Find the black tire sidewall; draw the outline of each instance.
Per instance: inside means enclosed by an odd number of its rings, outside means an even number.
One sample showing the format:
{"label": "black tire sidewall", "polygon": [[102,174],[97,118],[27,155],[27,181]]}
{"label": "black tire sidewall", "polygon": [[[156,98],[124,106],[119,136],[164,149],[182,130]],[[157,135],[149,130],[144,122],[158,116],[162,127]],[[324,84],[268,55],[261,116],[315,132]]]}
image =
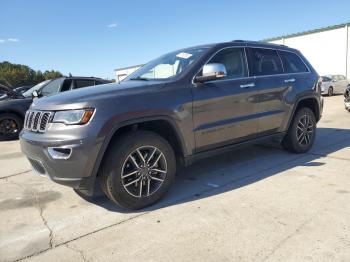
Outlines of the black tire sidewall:
{"label": "black tire sidewall", "polygon": [[[314,114],[311,109],[307,108],[303,108],[298,111],[293,119],[292,125],[291,125],[286,138],[287,149],[296,153],[304,153],[310,150],[311,146],[312,147],[315,140],[316,134],[316,120]],[[297,135],[297,126],[300,120],[304,115],[308,115],[310,116],[314,126],[313,133],[311,137],[311,142],[306,145],[301,145],[298,140]]]}
{"label": "black tire sidewall", "polygon": [[[146,131],[138,131],[122,137],[113,145],[109,153],[106,163],[105,162],[106,167],[105,171],[107,176],[105,182],[105,192],[110,199],[122,207],[129,209],[139,209],[150,205],[160,200],[168,191],[175,178],[176,166],[175,156],[173,150],[168,142],[160,136],[152,132]],[[121,175],[124,162],[129,154],[141,146],[154,146],[161,150],[164,155],[167,162],[167,168],[168,172],[164,181],[160,188],[154,193],[148,197],[139,198],[131,195],[126,191],[122,183]]]}
{"label": "black tire sidewall", "polygon": [[0,122],[5,119],[10,119],[15,121],[17,126],[18,132],[10,135],[6,135],[0,134],[0,140],[10,140],[17,139],[21,130],[22,130],[23,124],[23,120],[18,116],[14,114],[10,113],[3,113],[5,114],[0,114]]}
{"label": "black tire sidewall", "polygon": [[333,87],[331,87],[333,86],[329,87],[328,92],[328,96],[332,96],[334,93]]}

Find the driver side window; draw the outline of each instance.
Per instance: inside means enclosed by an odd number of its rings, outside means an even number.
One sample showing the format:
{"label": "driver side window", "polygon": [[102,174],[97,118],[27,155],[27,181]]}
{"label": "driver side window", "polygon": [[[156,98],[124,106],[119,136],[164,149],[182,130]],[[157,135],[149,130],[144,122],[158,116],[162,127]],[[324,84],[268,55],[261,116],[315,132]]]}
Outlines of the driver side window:
{"label": "driver side window", "polygon": [[248,73],[244,48],[227,48],[225,49],[220,51],[207,63],[219,63],[224,65],[226,69],[227,73],[226,77],[222,78],[223,79],[233,79],[247,77]]}

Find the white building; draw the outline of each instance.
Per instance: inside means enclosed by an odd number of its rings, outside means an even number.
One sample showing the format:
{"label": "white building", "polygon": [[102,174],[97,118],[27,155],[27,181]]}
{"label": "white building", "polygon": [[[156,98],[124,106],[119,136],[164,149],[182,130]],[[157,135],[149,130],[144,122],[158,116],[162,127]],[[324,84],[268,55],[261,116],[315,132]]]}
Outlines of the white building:
{"label": "white building", "polygon": [[[303,54],[310,62],[320,75],[326,75],[330,74],[339,75],[344,75],[350,79],[350,44],[349,40],[350,28],[350,23],[346,23],[328,27],[292,34],[263,40],[263,41],[278,44],[282,44],[300,50]],[[137,66],[115,69],[116,81],[120,81],[143,65],[137,65]]]}

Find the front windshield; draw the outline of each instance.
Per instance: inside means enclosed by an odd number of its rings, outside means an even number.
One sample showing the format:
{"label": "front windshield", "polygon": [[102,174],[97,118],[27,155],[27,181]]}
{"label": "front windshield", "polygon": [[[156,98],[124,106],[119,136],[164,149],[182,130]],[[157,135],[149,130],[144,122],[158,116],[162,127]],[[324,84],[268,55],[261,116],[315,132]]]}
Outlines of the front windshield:
{"label": "front windshield", "polygon": [[192,64],[200,58],[207,49],[208,48],[190,48],[179,51],[174,52],[164,55],[159,58],[152,61],[148,63],[127,77],[124,81],[133,80],[156,80],[167,79],[172,78],[181,74]]}
{"label": "front windshield", "polygon": [[31,97],[33,92],[33,91],[41,89],[42,87],[51,81],[52,80],[46,80],[42,82],[41,82],[38,84],[34,86],[22,94],[25,97]]}

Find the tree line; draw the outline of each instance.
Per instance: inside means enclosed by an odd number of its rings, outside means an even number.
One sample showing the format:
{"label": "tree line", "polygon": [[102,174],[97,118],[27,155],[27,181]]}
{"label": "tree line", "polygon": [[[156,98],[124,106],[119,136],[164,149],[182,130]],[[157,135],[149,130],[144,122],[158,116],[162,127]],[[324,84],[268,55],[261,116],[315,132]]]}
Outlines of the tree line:
{"label": "tree line", "polygon": [[0,85],[2,85],[12,89],[21,86],[30,85],[34,85],[48,79],[53,79],[63,76],[59,71],[51,70],[47,70],[43,72],[39,70],[36,71],[28,66],[19,64],[13,64],[7,61],[3,61],[5,62],[0,62]]}

